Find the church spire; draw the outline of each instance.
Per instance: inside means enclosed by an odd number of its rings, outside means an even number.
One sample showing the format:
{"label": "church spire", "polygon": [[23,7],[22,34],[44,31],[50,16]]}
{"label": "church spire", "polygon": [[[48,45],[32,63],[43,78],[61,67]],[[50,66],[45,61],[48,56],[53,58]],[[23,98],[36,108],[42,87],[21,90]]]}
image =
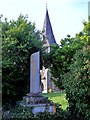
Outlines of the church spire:
{"label": "church spire", "polygon": [[50,20],[48,11],[47,4],[46,5],[46,14],[44,22],[43,29],[42,33],[44,37],[44,42],[50,46],[53,44],[56,44],[56,42],[53,32]]}

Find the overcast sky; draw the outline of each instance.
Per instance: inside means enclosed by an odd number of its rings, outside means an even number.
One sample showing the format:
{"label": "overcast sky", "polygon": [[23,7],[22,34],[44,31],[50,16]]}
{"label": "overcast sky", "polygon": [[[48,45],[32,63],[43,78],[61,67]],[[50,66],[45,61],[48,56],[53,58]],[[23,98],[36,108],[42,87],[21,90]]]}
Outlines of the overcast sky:
{"label": "overcast sky", "polygon": [[76,33],[80,32],[83,28],[82,20],[88,21],[88,3],[90,0],[2,0],[0,3],[0,14],[3,14],[3,16],[8,18],[10,20],[14,19],[16,20],[18,16],[22,13],[24,15],[28,14],[28,20],[32,22],[35,22],[36,26],[36,28],[40,30],[41,31],[42,29],[45,16],[46,8],[46,3],[47,3],[49,15],[53,30],[55,38],[56,38],[57,43],[59,43],[59,41],[67,36],[67,34],[69,34],[73,37],[74,37]]}

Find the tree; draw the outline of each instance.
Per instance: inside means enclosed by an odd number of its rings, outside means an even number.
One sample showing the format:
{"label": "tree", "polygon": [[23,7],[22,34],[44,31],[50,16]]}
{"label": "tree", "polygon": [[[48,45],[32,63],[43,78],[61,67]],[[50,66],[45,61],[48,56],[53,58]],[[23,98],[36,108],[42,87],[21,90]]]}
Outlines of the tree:
{"label": "tree", "polygon": [[51,58],[49,61],[51,62],[51,69],[52,79],[56,85],[56,87],[57,85],[59,89],[63,89],[62,81],[63,79],[62,80],[62,75],[68,72],[69,71],[68,67],[69,67],[72,61],[73,57],[76,52],[76,50],[78,50],[82,48],[84,44],[85,46],[86,42],[85,40],[82,40],[79,38],[83,36],[83,34],[81,35],[82,34],[77,34],[75,38],[71,38],[68,34],[67,38],[62,39],[61,41],[61,45],[59,46],[53,46],[52,50],[50,54]]}
{"label": "tree", "polygon": [[3,95],[2,94],[3,100],[3,105],[7,103],[7,104],[10,103],[10,104],[15,102],[20,99],[22,99],[22,96],[29,92],[29,82],[30,64],[30,55],[35,52],[39,50],[40,50],[42,54],[42,45],[40,36],[40,32],[35,28],[35,24],[28,22],[27,17],[27,16],[20,15],[16,21],[14,20],[8,21],[5,17],[5,20],[0,22],[2,22],[2,55],[3,53],[2,60],[2,70],[3,72],[2,77],[3,85],[2,89]]}
{"label": "tree", "polygon": [[77,34],[77,36],[76,37],[83,41],[85,41],[86,45],[84,45],[82,49],[76,51],[76,52],[68,69],[70,70],[65,74],[63,76],[63,83],[66,93],[67,99],[69,103],[69,114],[71,117],[72,115],[71,120],[75,118],[76,119],[89,120],[90,116],[90,86],[89,88],[90,84],[90,21],[86,22],[84,22],[84,28],[82,33]]}
{"label": "tree", "polygon": [[76,52],[75,56],[74,54],[73,62],[70,66],[69,68],[69,72],[65,74],[64,73],[63,80],[64,78],[63,82],[67,97],[69,104],[69,108],[70,114],[72,117],[73,120],[73,116],[78,116],[76,117],[81,119],[88,120],[89,120],[90,116],[90,45],[87,45],[80,50]]}

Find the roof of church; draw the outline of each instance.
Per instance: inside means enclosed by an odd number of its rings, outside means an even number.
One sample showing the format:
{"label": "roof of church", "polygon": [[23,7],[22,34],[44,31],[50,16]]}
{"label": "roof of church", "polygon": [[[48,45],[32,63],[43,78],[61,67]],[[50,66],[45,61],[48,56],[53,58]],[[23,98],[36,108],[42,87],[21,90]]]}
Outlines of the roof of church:
{"label": "roof of church", "polygon": [[48,12],[48,9],[46,7],[46,14],[43,27],[43,31],[42,32],[43,36],[45,36],[46,40],[45,38],[45,42],[51,45],[52,44],[56,44],[56,42],[53,32],[50,20]]}

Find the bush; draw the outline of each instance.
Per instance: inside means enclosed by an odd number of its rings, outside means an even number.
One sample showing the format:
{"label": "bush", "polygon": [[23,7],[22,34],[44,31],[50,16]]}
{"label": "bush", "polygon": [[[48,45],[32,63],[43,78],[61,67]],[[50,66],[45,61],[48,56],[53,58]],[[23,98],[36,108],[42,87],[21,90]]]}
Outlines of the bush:
{"label": "bush", "polygon": [[90,46],[88,45],[86,46],[81,50],[79,52],[78,50],[74,57],[73,62],[70,66],[69,68],[70,72],[68,72],[68,73],[64,75],[64,80],[63,80],[65,91],[66,89],[66,95],[68,100],[69,106],[69,112],[68,110],[70,117],[71,115],[71,120],[73,119],[80,120],[78,119],[83,120],[89,120],[90,116]]}
{"label": "bush", "polygon": [[8,104],[13,105],[15,105],[16,101],[21,100],[23,96],[29,92],[29,82],[30,62],[30,58],[31,54],[35,52],[40,50],[41,52],[42,44],[40,38],[40,32],[36,30],[35,24],[32,23],[27,20],[27,16],[20,15],[16,21],[13,20],[9,21],[8,22],[6,18],[5,21],[0,22],[2,23],[2,50],[3,54],[2,59],[2,72],[3,70],[2,79],[2,93],[3,91],[2,97],[4,98],[2,102],[3,106],[9,108]]}
{"label": "bush", "polygon": [[3,116],[2,120],[12,120],[10,119],[15,120],[20,120],[18,119],[23,120],[61,120],[59,119],[63,120],[67,120],[68,118],[66,117],[68,117],[66,112],[60,109],[57,109],[56,113],[52,114],[47,112],[35,114],[34,116],[32,113],[31,108],[27,107],[22,107],[18,106],[16,107],[10,111],[7,115],[3,114]]}
{"label": "bush", "polygon": [[27,107],[23,107],[19,106],[21,107],[17,106],[16,107],[10,110],[8,114],[5,115],[5,113],[3,113],[3,120],[11,119],[15,119],[15,120],[20,119],[24,119],[31,118],[29,119],[33,120],[33,115],[31,111],[31,108]]}

